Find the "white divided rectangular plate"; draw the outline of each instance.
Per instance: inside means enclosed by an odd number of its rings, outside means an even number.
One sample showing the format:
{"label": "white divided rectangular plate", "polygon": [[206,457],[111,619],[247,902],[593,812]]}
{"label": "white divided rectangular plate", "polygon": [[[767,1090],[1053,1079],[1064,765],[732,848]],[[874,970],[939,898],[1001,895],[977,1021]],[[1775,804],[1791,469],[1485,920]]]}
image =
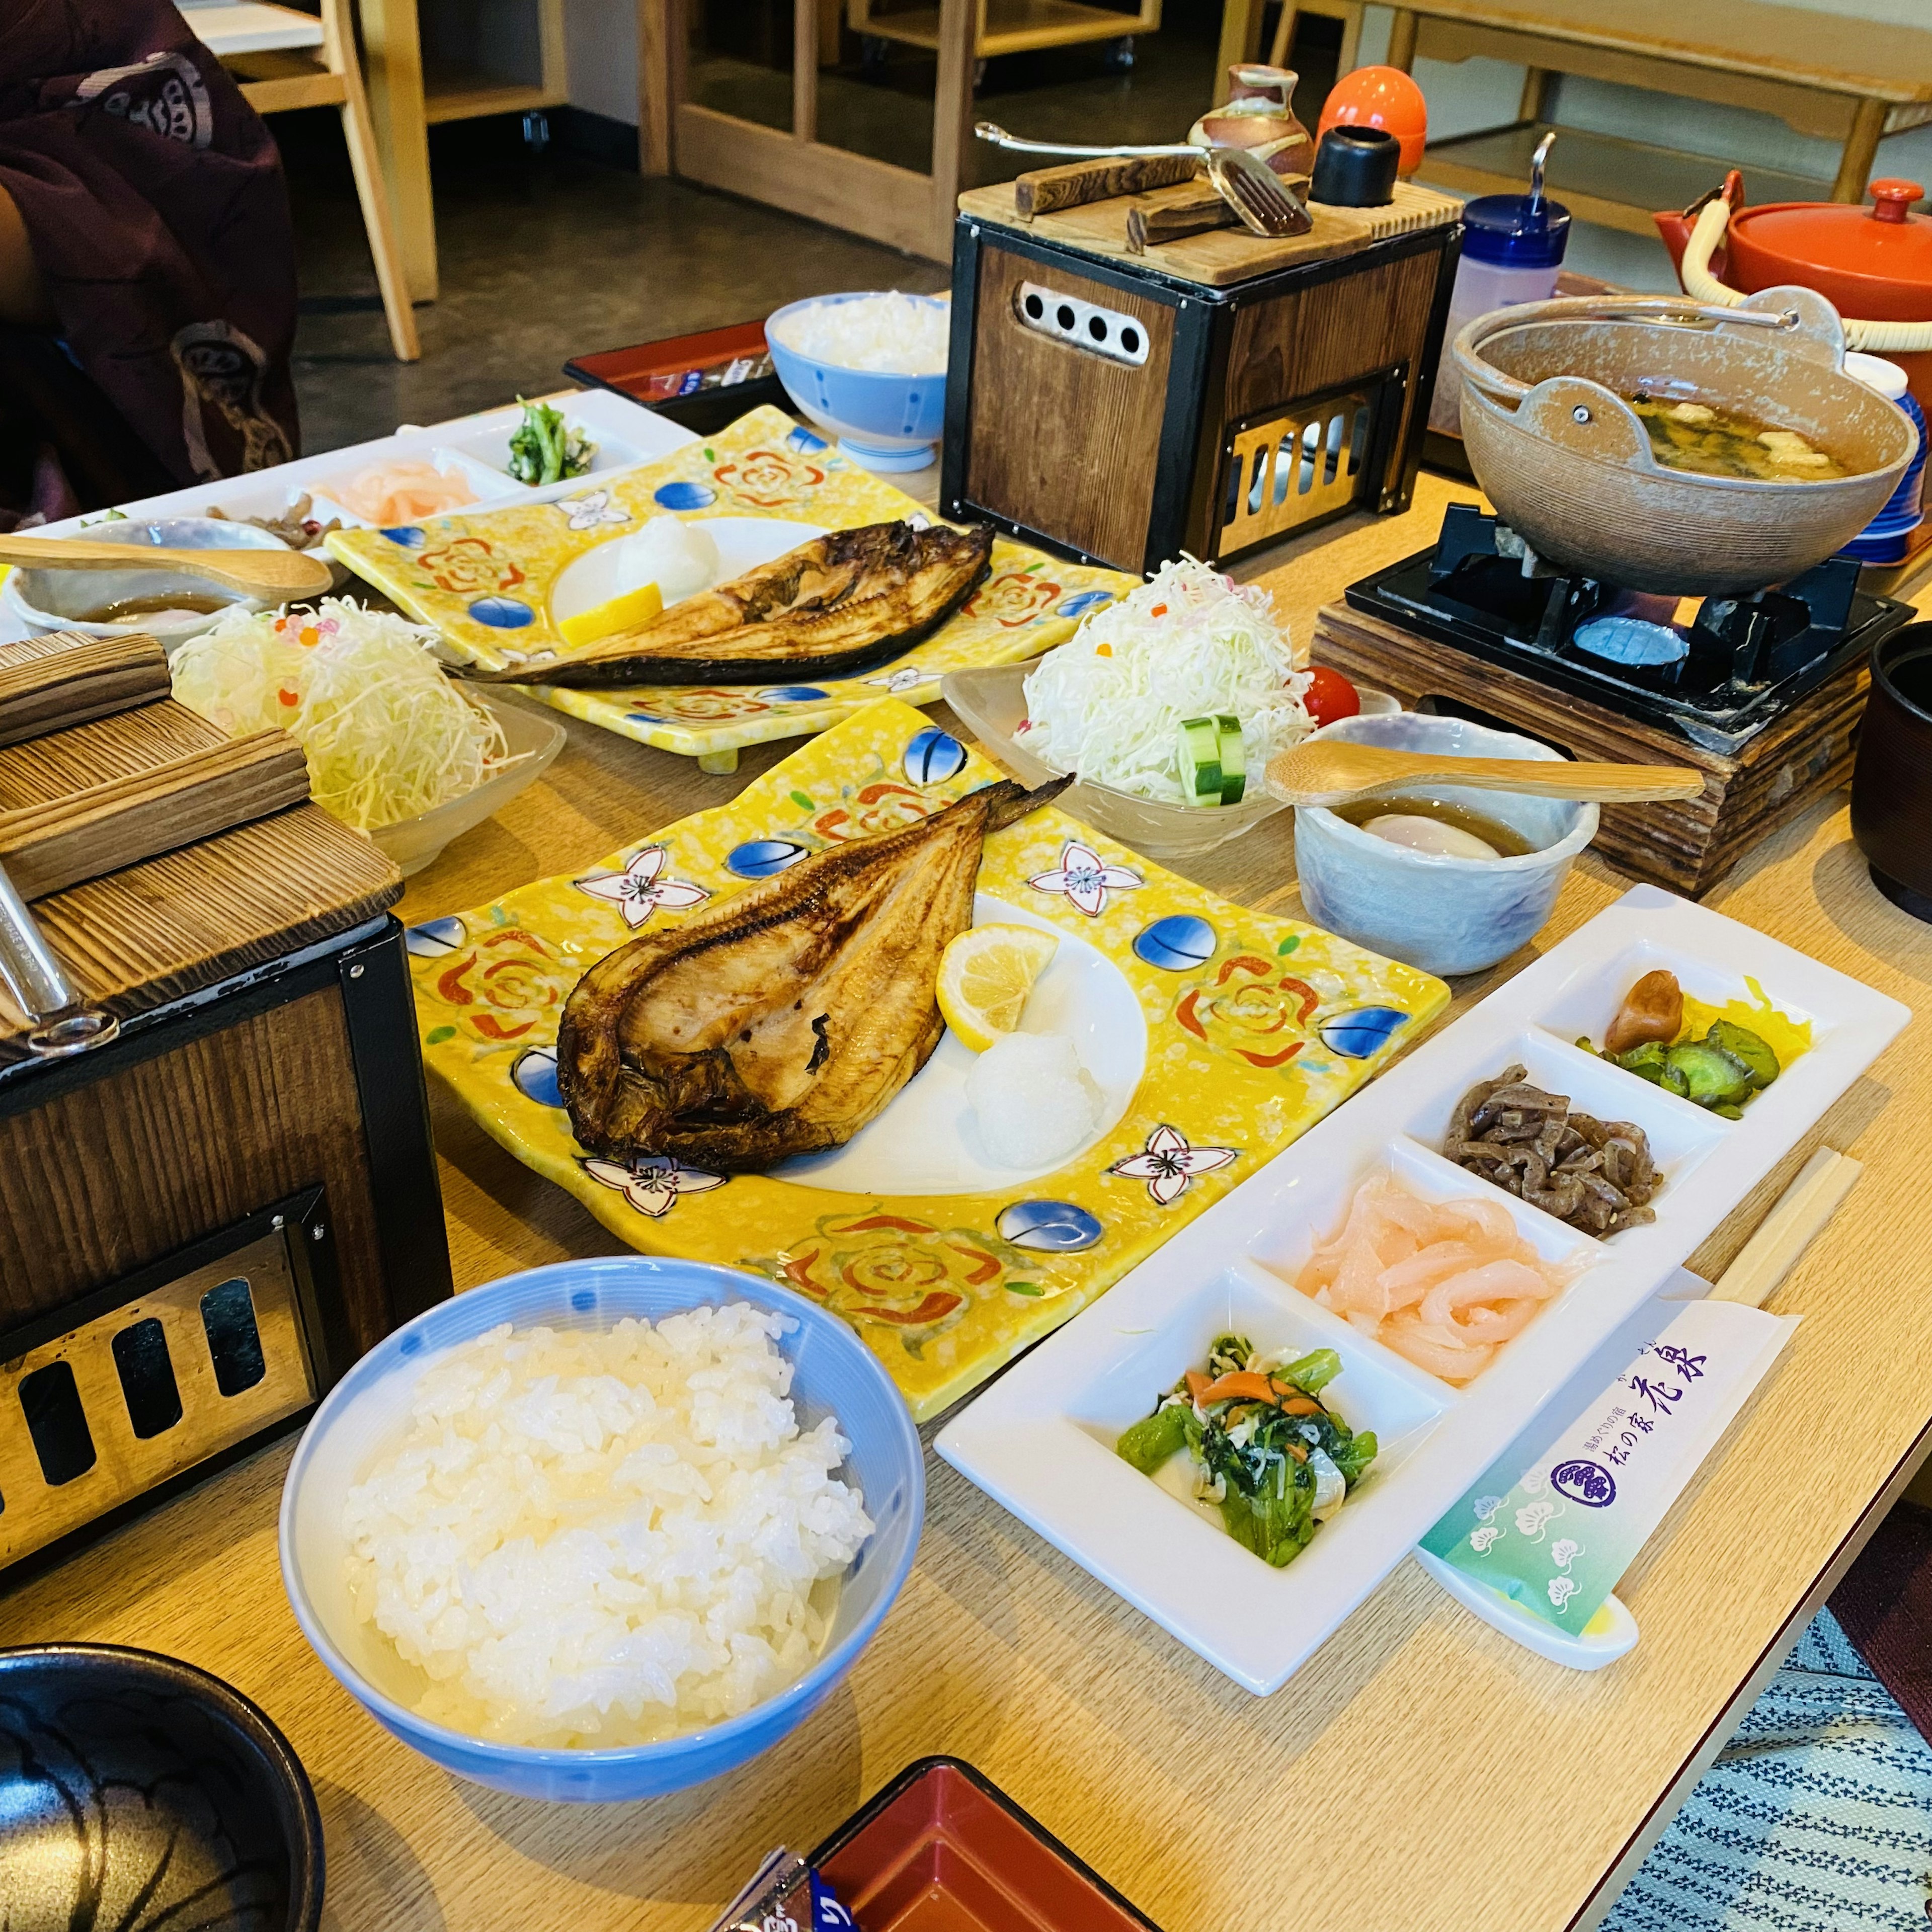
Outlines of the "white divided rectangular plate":
{"label": "white divided rectangular plate", "polygon": [[[1850,1086],[1910,1017],[1900,1004],[1750,928],[1652,886],[1637,887],[1393,1068],[1194,1222],[974,1400],[937,1438],[939,1454],[1044,1538],[1236,1682],[1263,1695],[1279,1688]],[[1231,1328],[1264,1348],[1334,1347],[1345,1366],[1323,1394],[1352,1427],[1376,1431],[1381,1453],[1356,1492],[1291,1564],[1274,1570],[1113,1454],[1113,1441]],[[1292,1282],[1312,1244],[1334,1231],[1358,1183],[1379,1167],[1426,1198],[1483,1195],[1503,1202],[1545,1257],[1592,1257],[1589,1267],[1460,1390],[1418,1369],[1295,1290]],[[1654,1222],[1600,1242],[1502,1192],[1434,1150],[1461,1094],[1513,1061],[1586,1111],[1644,1127],[1664,1177]],[[1776,1007],[1813,1025],[1813,1046],[1731,1123],[1578,1049],[1577,1036],[1599,1039],[1631,983],[1655,968],[1668,968],[1691,994],[1721,1005],[1756,978]]]}

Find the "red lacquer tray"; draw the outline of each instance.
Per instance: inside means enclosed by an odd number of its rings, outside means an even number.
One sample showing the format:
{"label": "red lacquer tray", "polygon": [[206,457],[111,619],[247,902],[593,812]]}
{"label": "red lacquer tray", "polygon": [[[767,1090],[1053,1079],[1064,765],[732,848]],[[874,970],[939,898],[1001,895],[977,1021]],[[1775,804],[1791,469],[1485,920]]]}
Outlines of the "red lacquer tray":
{"label": "red lacquer tray", "polygon": [[977,1772],[958,1760],[936,1756],[915,1762],[816,1850],[811,1857],[864,1932],[1160,1932],[1160,1928]]}

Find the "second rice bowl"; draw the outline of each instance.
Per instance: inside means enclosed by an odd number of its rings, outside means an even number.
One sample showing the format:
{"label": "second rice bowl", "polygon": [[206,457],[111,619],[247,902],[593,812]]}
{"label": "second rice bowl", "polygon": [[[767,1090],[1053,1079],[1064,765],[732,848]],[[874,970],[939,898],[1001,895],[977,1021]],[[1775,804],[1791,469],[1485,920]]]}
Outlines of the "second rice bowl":
{"label": "second rice bowl", "polygon": [[[573,1261],[528,1271],[466,1292],[414,1318],[359,1360],[326,1396],[303,1436],[284,1484],[279,1532],[284,1581],[298,1623],[327,1668],[380,1724],[442,1768],[473,1781],[524,1796],[562,1801],[610,1802],[662,1796],[712,1778],[758,1756],[804,1721],[841,1682],[890,1610],[911,1567],[924,1513],[922,1450],[902,1399],[865,1343],[838,1317],[763,1278],[710,1264],[638,1256]],[[431,1362],[508,1322],[514,1330],[607,1331],[628,1317],[655,1323],[682,1310],[734,1302],[778,1314],[796,1324],[776,1345],[792,1365],[790,1394],[801,1433],[831,1413],[851,1448],[838,1474],[858,1484],[874,1529],[843,1576],[830,1636],[805,1674],[739,1715],[649,1742],[591,1748],[552,1748],[491,1741],[433,1720],[414,1706],[422,1677],[374,1624],[358,1620],[350,1594],[345,1498],[404,1432],[416,1382]]]}

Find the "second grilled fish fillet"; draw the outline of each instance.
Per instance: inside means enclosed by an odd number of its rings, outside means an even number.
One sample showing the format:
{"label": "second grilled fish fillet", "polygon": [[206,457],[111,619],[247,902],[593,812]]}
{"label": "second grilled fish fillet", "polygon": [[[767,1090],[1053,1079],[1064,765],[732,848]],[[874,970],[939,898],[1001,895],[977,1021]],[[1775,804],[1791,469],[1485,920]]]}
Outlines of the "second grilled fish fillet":
{"label": "second grilled fish fillet", "polygon": [[564,686],[631,686],[659,683],[766,682],[776,673],[790,676],[844,675],[902,654],[949,616],[988,572],[994,532],[983,524],[962,532],[939,524],[921,530],[898,520],[827,533],[739,577],[676,603],[648,624],[604,639],[580,652],[530,661],[507,670],[466,674],[487,682]]}
{"label": "second grilled fish fillet", "polygon": [[944,1030],[934,992],[941,953],[970,924],[983,838],[1055,795],[1066,780],[1030,794],[1010,780],[986,787],[910,827],[820,851],[706,912],[622,946],[585,972],[567,1000],[556,1046],[559,1082],[579,1144],[604,1156],[665,1155],[718,1172],[760,1172],[788,1156],[841,1146],[882,1110],[928,1058]]}

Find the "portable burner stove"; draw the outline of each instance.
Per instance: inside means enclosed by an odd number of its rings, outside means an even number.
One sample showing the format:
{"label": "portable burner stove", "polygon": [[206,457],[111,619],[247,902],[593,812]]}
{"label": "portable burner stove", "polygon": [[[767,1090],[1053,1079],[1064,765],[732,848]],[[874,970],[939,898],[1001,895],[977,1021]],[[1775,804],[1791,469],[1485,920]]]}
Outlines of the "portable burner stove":
{"label": "portable burner stove", "polygon": [[1468,506],[1450,506],[1437,545],[1348,587],[1348,604],[1433,640],[1668,730],[1707,749],[1732,754],[1914,614],[1908,604],[1859,589],[1857,562],[1833,556],[1784,585],[1743,597],[1682,600],[1624,590],[1612,584],[1551,571],[1497,518]]}
{"label": "portable burner stove", "polygon": [[1848,779],[1874,644],[1912,618],[1910,606],[1861,588],[1854,561],[1832,557],[1783,585],[1744,596],[1690,600],[1651,596],[1552,569],[1496,516],[1457,505],[1448,509],[1438,543],[1357,583],[1318,614],[1312,644],[1316,659],[1394,694],[1409,708],[1447,712],[1524,733],[1580,758],[1693,766],[1706,774],[1701,797],[1604,808],[1597,845],[1623,872],[1695,896],[1712,886],[1744,849]]}

